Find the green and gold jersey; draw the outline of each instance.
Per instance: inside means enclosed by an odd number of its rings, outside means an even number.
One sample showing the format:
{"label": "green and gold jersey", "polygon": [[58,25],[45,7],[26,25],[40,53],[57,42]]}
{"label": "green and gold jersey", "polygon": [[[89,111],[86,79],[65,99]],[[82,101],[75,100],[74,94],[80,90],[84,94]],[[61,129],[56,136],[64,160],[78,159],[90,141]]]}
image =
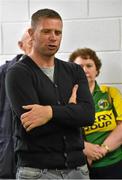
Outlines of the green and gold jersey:
{"label": "green and gold jersey", "polygon": [[[116,128],[117,122],[118,120],[122,120],[122,95],[117,89],[113,87],[103,86],[99,87],[97,83],[96,83],[94,91],[93,96],[95,107],[95,112],[96,110],[95,116],[95,120],[93,125],[91,126],[85,127],[86,140],[89,142],[96,144],[102,144],[103,142],[113,129]],[[100,167],[110,165],[115,163],[122,159],[122,148],[120,147],[114,151],[107,154],[106,156],[99,160],[93,162],[93,167]]]}

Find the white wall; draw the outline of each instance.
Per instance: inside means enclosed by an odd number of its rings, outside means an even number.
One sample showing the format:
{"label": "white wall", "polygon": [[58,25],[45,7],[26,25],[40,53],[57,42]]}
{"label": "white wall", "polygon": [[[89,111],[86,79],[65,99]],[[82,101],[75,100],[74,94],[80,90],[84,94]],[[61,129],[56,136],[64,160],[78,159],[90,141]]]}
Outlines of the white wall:
{"label": "white wall", "polygon": [[99,76],[98,80],[100,83],[104,83],[116,86],[122,91],[122,0],[0,0],[0,65],[4,63],[5,60],[13,58],[17,53],[21,53],[17,45],[18,40],[22,34],[24,27],[29,23],[32,13],[39,9],[44,8],[52,8],[58,11],[61,15],[64,21],[64,26],[62,43],[59,51],[56,56],[63,59],[63,60],[67,61],[69,54],[76,49],[80,47],[86,47],[93,48],[101,58],[103,65],[100,76]]}

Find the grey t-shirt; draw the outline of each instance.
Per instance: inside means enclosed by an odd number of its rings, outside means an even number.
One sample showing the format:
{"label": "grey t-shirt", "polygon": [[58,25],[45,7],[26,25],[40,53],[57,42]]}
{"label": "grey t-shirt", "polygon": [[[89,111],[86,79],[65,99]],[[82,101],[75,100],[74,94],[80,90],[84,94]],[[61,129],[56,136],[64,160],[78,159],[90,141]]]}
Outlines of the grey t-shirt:
{"label": "grey t-shirt", "polygon": [[53,83],[54,79],[54,66],[47,68],[41,68],[41,69],[49,78]]}

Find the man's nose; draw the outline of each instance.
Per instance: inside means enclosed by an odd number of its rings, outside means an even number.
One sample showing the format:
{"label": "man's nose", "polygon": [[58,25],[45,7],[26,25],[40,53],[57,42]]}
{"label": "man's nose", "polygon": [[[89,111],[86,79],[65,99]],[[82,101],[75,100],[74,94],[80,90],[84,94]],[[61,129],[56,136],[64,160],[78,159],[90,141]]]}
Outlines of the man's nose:
{"label": "man's nose", "polygon": [[56,40],[56,36],[55,31],[52,31],[50,34],[50,39],[52,40]]}

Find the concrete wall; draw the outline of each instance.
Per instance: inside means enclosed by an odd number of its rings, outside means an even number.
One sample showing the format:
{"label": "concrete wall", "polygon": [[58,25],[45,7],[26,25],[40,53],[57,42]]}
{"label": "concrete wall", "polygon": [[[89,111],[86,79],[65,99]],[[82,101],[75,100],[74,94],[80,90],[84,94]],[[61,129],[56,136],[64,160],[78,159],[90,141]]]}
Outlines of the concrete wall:
{"label": "concrete wall", "polygon": [[64,26],[62,43],[59,52],[57,53],[57,57],[61,58],[66,61],[67,61],[69,54],[73,51],[78,48],[87,47],[94,49],[100,57],[102,61],[103,65],[101,72],[102,72],[98,78],[98,82],[113,85],[117,87],[122,91],[122,0],[0,0],[0,65],[5,62],[5,60],[13,58],[16,54],[21,52],[18,47],[17,44],[18,39],[21,37],[24,27],[29,23],[32,13],[39,9],[44,8],[52,8],[58,11],[61,15],[64,21]]}

